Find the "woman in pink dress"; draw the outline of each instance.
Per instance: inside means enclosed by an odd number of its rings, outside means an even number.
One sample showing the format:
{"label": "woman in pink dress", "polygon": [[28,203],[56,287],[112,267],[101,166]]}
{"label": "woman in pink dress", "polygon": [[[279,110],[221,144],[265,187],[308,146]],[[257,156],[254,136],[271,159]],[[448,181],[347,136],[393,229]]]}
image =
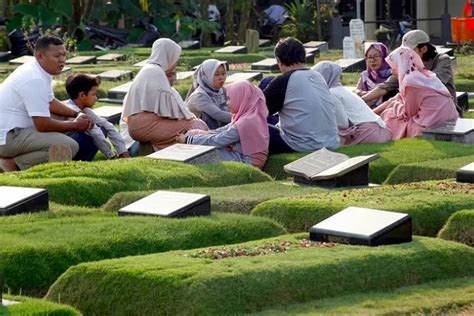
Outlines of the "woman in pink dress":
{"label": "woman in pink dress", "polygon": [[375,109],[374,112],[380,115],[386,123],[389,130],[391,131],[393,140],[409,137],[415,137],[421,134],[424,129],[446,121],[458,119],[458,114],[451,95],[445,86],[436,76],[433,72],[426,70],[421,59],[414,50],[407,47],[402,46],[391,53],[386,59],[387,63],[391,66],[393,75],[398,76],[399,86],[399,93],[394,97],[385,102]]}

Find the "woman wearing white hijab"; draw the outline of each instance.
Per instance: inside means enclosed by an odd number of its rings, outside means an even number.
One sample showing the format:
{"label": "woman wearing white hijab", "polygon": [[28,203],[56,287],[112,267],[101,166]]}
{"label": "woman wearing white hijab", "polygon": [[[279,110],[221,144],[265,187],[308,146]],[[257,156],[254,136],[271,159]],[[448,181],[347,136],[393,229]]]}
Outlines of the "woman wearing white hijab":
{"label": "woman wearing white hijab", "polygon": [[193,86],[195,89],[187,99],[186,102],[190,110],[207,124],[210,129],[216,129],[230,123],[231,119],[231,114],[228,110],[227,103],[227,97],[223,87],[226,77],[225,63],[214,59],[208,59],[202,63],[196,71],[193,78]]}
{"label": "woman wearing white hijab", "polygon": [[171,40],[166,38],[162,38],[155,41],[152,47],[151,56],[135,78],[129,92],[125,95],[122,117],[127,124],[130,135],[133,139],[142,142],[150,142],[156,151],[176,143],[175,136],[180,133],[184,133],[188,130],[193,129],[207,130],[205,123],[195,117],[189,110],[179,94],[171,85],[175,78],[176,65],[181,53],[181,47]]}
{"label": "woman wearing white hijab", "polygon": [[340,66],[333,62],[323,61],[316,64],[312,69],[320,73],[323,77],[328,85],[330,91],[336,102],[336,106],[341,105],[347,116],[347,125],[343,126],[339,125],[339,134],[341,138],[341,143],[345,145],[365,143],[384,143],[391,140],[391,134],[383,120],[369,108],[365,102],[356,94],[343,86],[340,81],[341,79],[342,70]]}

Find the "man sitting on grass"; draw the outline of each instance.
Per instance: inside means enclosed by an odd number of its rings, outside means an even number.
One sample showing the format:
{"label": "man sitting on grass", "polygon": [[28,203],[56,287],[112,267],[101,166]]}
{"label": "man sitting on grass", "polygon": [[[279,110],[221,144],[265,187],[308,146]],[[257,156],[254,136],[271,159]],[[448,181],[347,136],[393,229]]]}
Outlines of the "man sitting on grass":
{"label": "man sitting on grass", "polygon": [[[124,140],[114,126],[104,118],[100,117],[93,112],[92,109],[97,100],[96,94],[100,81],[98,78],[93,77],[83,74],[76,74],[68,77],[66,81],[66,90],[70,98],[65,104],[74,111],[80,111],[85,113],[92,119],[95,124],[93,128],[87,131],[86,134],[92,137],[95,145],[109,160],[117,157],[126,158],[130,157],[126,148]],[[108,137],[115,148],[117,152],[117,156],[113,151],[109,143],[107,142],[106,137]]]}
{"label": "man sitting on grass", "polygon": [[[93,124],[88,116],[68,108],[54,97],[54,93],[51,87],[52,76],[60,74],[65,65],[67,51],[62,40],[54,36],[43,36],[37,40],[34,55],[35,59],[20,66],[0,85],[0,167],[5,171],[11,171],[27,169],[34,165],[50,161],[59,161],[70,160],[79,150],[78,142],[62,133],[67,132],[82,132],[90,128]],[[52,118],[51,113],[64,117],[75,118],[70,121],[63,121]]]}

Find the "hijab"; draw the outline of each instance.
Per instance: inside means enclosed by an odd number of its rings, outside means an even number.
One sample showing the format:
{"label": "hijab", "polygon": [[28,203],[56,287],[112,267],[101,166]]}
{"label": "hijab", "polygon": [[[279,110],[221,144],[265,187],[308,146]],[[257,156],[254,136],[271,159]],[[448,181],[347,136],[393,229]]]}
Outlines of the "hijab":
{"label": "hijab", "polygon": [[219,106],[222,104],[226,103],[227,99],[225,92],[223,88],[217,89],[213,88],[212,83],[213,85],[214,76],[216,72],[220,66],[224,66],[225,70],[225,62],[214,59],[208,59],[203,62],[198,68],[195,72],[193,78],[193,86],[196,90],[198,88],[205,93],[212,99],[215,104]]}
{"label": "hijab", "polygon": [[391,71],[390,66],[385,60],[388,55],[388,48],[383,44],[378,42],[370,45],[365,51],[365,56],[367,59],[367,55],[370,49],[375,49],[381,54],[382,58],[382,63],[381,67],[377,70],[371,70],[367,64],[367,70],[361,73],[362,87],[364,91],[369,91],[375,88],[379,84],[385,82],[391,75]]}
{"label": "hijab", "polygon": [[131,88],[124,98],[124,107],[122,116],[126,122],[129,116],[143,112],[151,112],[156,114],[161,117],[175,119],[190,119],[195,117],[190,111],[180,96],[173,92],[165,73],[172,65],[176,64],[180,56],[181,51],[181,47],[173,41],[167,38],[160,38],[153,43],[152,50],[150,57],[133,81]]}
{"label": "hijab", "polygon": [[269,142],[269,134],[267,122],[268,110],[263,92],[248,81],[238,81],[227,86],[227,93],[232,105],[237,108],[237,113],[233,114],[231,124],[235,124],[238,130],[243,154],[248,155],[268,150]]}
{"label": "hijab", "polygon": [[392,68],[397,70],[399,85],[399,90],[402,97],[404,97],[406,87],[411,86],[419,88],[435,90],[437,92],[444,95],[451,96],[447,88],[434,73],[426,69],[419,55],[412,49],[407,47],[401,46],[392,52],[386,59],[386,61]]}
{"label": "hijab", "polygon": [[328,88],[333,88],[338,86],[342,86],[341,82],[340,81],[341,79],[342,69],[340,66],[333,62],[327,61],[321,61],[316,64],[312,69],[318,72],[322,75],[326,82],[328,86]]}

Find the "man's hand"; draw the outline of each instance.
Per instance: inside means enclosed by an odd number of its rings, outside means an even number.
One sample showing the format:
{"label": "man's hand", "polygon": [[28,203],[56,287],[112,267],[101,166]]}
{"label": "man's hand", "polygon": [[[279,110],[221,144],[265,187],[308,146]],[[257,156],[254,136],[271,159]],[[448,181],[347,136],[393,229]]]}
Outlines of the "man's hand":
{"label": "man's hand", "polygon": [[85,130],[88,130],[94,127],[94,123],[92,119],[86,114],[81,112],[82,113],[79,113],[74,121],[81,120],[87,120],[89,124],[87,129]]}
{"label": "man's hand", "polygon": [[94,124],[86,114],[82,114],[81,112],[74,120],[75,126],[75,131],[82,132],[89,130]]}

